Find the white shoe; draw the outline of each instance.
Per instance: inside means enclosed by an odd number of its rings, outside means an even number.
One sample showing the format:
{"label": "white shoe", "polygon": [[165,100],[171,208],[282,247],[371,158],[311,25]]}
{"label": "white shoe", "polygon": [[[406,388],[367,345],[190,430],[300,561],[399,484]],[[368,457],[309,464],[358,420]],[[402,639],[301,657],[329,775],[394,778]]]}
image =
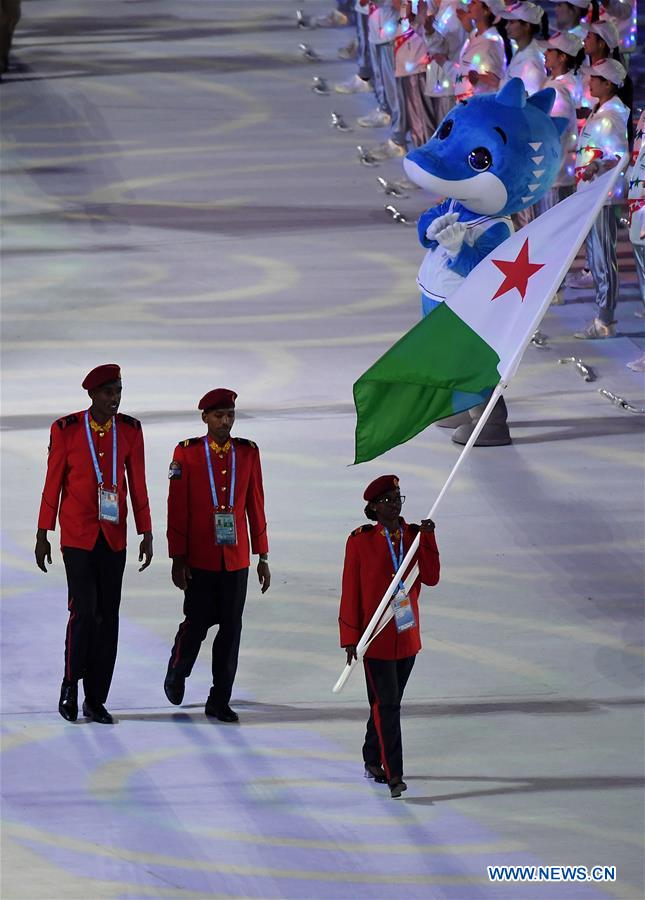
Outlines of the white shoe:
{"label": "white shoe", "polygon": [[589,269],[584,268],[577,272],[570,272],[566,278],[564,283],[566,288],[575,289],[594,289],[594,282],[593,277]]}
{"label": "white shoe", "polygon": [[379,108],[377,108],[371,113],[357,119],[357,124],[362,127],[374,128],[379,127],[385,127],[391,125],[391,116]]}
{"label": "white shoe", "polygon": [[334,90],[339,93],[343,94],[372,93],[372,87],[371,82],[361,79],[357,73],[348,81],[334,85]]}
{"label": "white shoe", "polygon": [[353,60],[357,58],[358,54],[358,47],[356,41],[351,41],[347,46],[339,48],[337,54],[340,59],[347,60]]}
{"label": "white shoe", "polygon": [[376,160],[382,160],[401,157],[406,155],[407,151],[405,147],[394,142],[393,140],[389,139],[388,141],[373,148],[368,151],[372,158]]}
{"label": "white shoe", "polygon": [[637,373],[645,373],[645,353],[638,359],[627,363],[626,366],[633,371]]}
{"label": "white shoe", "polygon": [[344,14],[337,10],[333,10],[325,16],[315,18],[314,23],[316,27],[326,28],[339,27],[345,27],[348,23],[348,17]]}
{"label": "white shoe", "polygon": [[590,325],[582,331],[573,333],[574,338],[585,340],[595,340],[615,337],[615,324],[611,324],[607,325],[597,318],[594,318]]}

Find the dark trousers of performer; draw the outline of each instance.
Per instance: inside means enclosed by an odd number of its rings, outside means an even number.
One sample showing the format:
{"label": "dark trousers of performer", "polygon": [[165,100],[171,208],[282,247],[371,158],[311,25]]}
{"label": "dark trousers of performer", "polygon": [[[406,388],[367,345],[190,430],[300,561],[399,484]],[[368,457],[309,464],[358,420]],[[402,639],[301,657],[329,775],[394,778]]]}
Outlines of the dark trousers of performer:
{"label": "dark trousers of performer", "polygon": [[69,615],[65,645],[65,681],[74,684],[82,678],[86,698],[100,704],[106,703],[113,674],[117,652],[121,590],[127,550],[112,551],[101,532],[94,547],[90,550],[68,547],[62,548],[68,586],[68,603]]}
{"label": "dark trousers of performer", "polygon": [[179,627],[172,650],[169,667],[178,677],[189,677],[209,628],[218,623],[219,627],[212,648],[212,666],[213,684],[210,699],[216,706],[223,707],[229,704],[237,668],[242,625],[242,616],[247,592],[248,568],[231,571],[212,571],[192,568],[183,606],[185,620]]}
{"label": "dark trousers of performer", "polygon": [[416,657],[413,656],[396,660],[387,660],[364,658],[364,664],[368,696],[371,712],[367,725],[363,754],[364,763],[371,766],[382,764],[388,781],[403,775],[403,761],[400,718],[401,700]]}

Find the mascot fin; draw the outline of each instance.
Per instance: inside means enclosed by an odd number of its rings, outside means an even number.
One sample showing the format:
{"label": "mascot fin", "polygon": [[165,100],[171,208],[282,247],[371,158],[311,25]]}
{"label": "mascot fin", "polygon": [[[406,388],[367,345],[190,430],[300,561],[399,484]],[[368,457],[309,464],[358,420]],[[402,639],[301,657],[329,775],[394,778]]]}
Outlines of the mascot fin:
{"label": "mascot fin", "polygon": [[554,88],[545,88],[535,93],[528,97],[527,102],[541,110],[548,115],[550,113],[555,101],[556,94]]}
{"label": "mascot fin", "polygon": [[[504,106],[522,108],[526,105],[526,93],[523,81],[519,78],[512,78],[496,95],[496,101],[504,105]],[[554,96],[555,99],[555,92],[553,92]]]}
{"label": "mascot fin", "polygon": [[[546,114],[550,113],[554,103],[556,95],[553,88],[545,88],[528,97],[527,103],[536,107]],[[568,126],[567,119],[560,117],[550,117],[560,137],[564,133]]]}

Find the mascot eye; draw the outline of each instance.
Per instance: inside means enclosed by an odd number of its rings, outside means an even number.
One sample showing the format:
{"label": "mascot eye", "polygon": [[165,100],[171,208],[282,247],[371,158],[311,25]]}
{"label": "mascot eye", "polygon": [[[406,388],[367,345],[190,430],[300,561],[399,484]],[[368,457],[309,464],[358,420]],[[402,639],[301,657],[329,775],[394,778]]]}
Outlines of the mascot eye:
{"label": "mascot eye", "polygon": [[453,126],[453,120],[448,120],[443,122],[437,132],[437,136],[440,140],[444,140],[451,133]]}
{"label": "mascot eye", "polygon": [[472,169],[478,172],[483,172],[490,168],[492,164],[492,157],[489,151],[484,147],[478,147],[469,153],[468,158],[468,163]]}

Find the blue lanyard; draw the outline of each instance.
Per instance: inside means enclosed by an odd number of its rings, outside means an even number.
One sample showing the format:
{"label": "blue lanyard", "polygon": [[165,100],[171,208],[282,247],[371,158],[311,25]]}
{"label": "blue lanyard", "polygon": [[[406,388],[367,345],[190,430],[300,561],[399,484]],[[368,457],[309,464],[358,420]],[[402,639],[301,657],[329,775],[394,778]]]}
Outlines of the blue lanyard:
{"label": "blue lanyard", "polygon": [[[91,434],[89,422],[89,411],[85,411],[85,425],[87,440],[92,457],[98,484],[102,486],[104,479],[98,461],[94,445]],[[116,418],[112,417],[113,445],[112,464],[113,476],[112,485],[117,488],[117,433]]]}
{"label": "blue lanyard", "polygon": [[[384,526],[384,530],[387,540],[391,556],[395,574],[397,573],[404,559],[403,527],[401,526],[401,532],[398,561],[396,555],[388,528]],[[399,583],[399,590],[404,592],[405,588],[403,580],[402,579]]]}
{"label": "blue lanyard", "polygon": [[[214,478],[208,436],[203,437],[206,459],[209,475],[210,485],[214,508],[217,509],[219,505]],[[236,475],[236,453],[234,444],[231,440],[231,478],[229,496],[229,506],[232,510],[234,506]]]}

